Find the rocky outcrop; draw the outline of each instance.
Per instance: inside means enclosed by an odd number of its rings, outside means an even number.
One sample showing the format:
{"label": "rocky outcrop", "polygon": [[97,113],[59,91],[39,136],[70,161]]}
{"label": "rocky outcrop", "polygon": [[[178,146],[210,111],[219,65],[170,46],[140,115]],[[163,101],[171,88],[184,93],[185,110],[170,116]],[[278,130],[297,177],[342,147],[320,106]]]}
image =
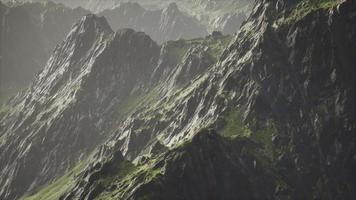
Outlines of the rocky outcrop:
{"label": "rocky outcrop", "polygon": [[75,25],[65,41],[56,48],[46,67],[40,74],[29,89],[15,97],[2,113],[1,118],[1,181],[1,198],[13,199],[27,191],[50,180],[57,175],[62,173],[76,162],[83,156],[92,151],[111,129],[107,128],[120,121],[120,107],[133,90],[138,91],[142,88],[149,73],[158,58],[159,48],[147,35],[127,29],[119,31],[114,34],[104,18],[89,15]]}

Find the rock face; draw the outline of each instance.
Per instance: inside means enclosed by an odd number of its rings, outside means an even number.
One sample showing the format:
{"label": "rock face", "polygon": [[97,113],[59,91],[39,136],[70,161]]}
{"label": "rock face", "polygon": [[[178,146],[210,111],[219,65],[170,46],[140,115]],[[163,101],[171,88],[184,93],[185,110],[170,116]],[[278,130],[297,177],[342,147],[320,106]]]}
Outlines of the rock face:
{"label": "rock face", "polygon": [[72,24],[89,12],[82,9],[70,9],[60,5],[49,2],[47,3],[26,3],[18,5],[7,6],[2,3],[0,4],[1,28],[1,83],[0,81],[1,88],[16,87],[26,87],[33,79],[36,73],[40,71],[45,64],[54,48],[65,36],[71,28]]}
{"label": "rock face", "polygon": [[[246,117],[256,116],[273,119],[280,126],[278,134],[273,137],[277,154],[276,164],[280,174],[286,177],[285,181],[288,186],[278,194],[289,196],[295,199],[308,199],[314,196],[320,199],[350,199],[354,194],[355,182],[348,177],[355,172],[355,134],[355,114],[354,110],[355,88],[354,77],[349,75],[354,73],[355,58],[349,53],[354,46],[355,15],[356,5],[354,1],[346,1],[329,9],[323,9],[323,5],[304,14],[296,15],[301,12],[292,1],[279,1],[258,4],[237,41],[230,49],[239,49],[231,54],[225,54],[228,61],[233,56],[250,60],[241,64],[233,64],[229,66],[237,70],[229,75],[232,79],[226,81],[226,89],[234,85],[240,85],[236,92],[240,96],[235,100],[243,103],[247,106]],[[247,40],[251,32],[257,33],[255,38]],[[277,20],[283,18],[284,22],[278,23]]]}
{"label": "rock face", "polygon": [[[354,57],[350,54],[354,48],[355,34],[355,15],[356,5],[354,1],[336,2],[315,5],[308,10],[299,11],[300,5],[290,1],[259,1],[239,34],[214,67],[177,94],[165,98],[159,103],[135,114],[128,121],[124,122],[108,143],[112,146],[113,152],[122,152],[125,157],[132,160],[138,156],[149,154],[149,146],[154,143],[149,141],[161,141],[163,145],[171,147],[181,144],[183,149],[190,149],[190,145],[194,146],[193,153],[186,157],[180,154],[168,153],[159,160],[153,156],[139,159],[138,169],[127,172],[127,176],[111,176],[110,182],[95,182],[100,189],[94,196],[98,199],[112,198],[131,199],[174,199],[180,197],[191,199],[200,199],[205,197],[199,191],[209,191],[217,200],[222,198],[233,199],[240,197],[244,199],[352,199],[355,194],[356,185],[352,177],[355,172],[355,108]],[[198,130],[205,127],[212,127],[222,134],[245,138],[245,144],[225,143],[228,148],[243,148],[242,152],[250,152],[246,158],[229,156],[229,161],[237,161],[233,168],[224,165],[231,174],[245,183],[234,190],[221,192],[220,187],[212,187],[220,181],[214,175],[224,176],[216,163],[225,163],[216,153],[222,151],[222,155],[231,155],[217,145],[210,143],[204,147],[199,145],[206,139],[199,139]],[[76,199],[87,192],[79,185],[62,198],[66,199]],[[254,191],[260,177],[267,177],[268,183],[263,186],[266,190]],[[258,178],[252,176],[236,163],[242,161],[248,170],[261,169],[260,173],[252,171],[254,175],[259,174]],[[201,184],[185,185],[195,181],[197,176]],[[187,145],[181,142],[193,137]],[[217,162],[208,162],[215,157]],[[190,166],[197,170],[192,173]],[[212,141],[220,141],[217,137]],[[224,181],[231,182],[228,177]],[[211,183],[210,187],[203,183]],[[304,1],[305,5],[312,6]]]}
{"label": "rock face", "polygon": [[[76,179],[76,184],[61,195],[60,200],[111,199],[326,199],[352,199],[355,195],[355,134],[356,129],[355,102],[355,61],[354,53],[356,37],[356,4],[354,0],[318,2],[312,4],[308,1],[299,2],[287,0],[259,0],[237,36],[224,48],[227,38],[216,33],[206,38],[186,41],[167,42],[160,47],[143,34],[128,30],[122,30],[114,34],[102,19],[91,16],[84,19],[71,33],[49,62],[57,64],[47,66],[33,86],[22,96],[18,96],[12,108],[2,113],[1,126],[5,131],[0,148],[2,163],[1,185],[4,197],[14,198],[20,185],[10,185],[13,175],[27,174],[24,169],[59,170],[57,166],[71,166],[63,159],[73,159],[72,164],[82,154],[87,154],[98,145],[91,142],[105,139],[105,134],[112,133],[105,143],[95,150],[87,166]],[[46,139],[53,142],[45,151],[53,154],[41,156],[41,161],[51,167],[31,166],[28,159],[34,160],[33,151],[40,152],[48,143]],[[44,117],[38,105],[59,107]],[[49,127],[51,131],[36,131],[41,125]],[[73,111],[56,118],[61,111]],[[55,192],[49,186],[44,192],[50,193]],[[64,152],[69,148],[76,154]],[[40,84],[53,81],[59,84]],[[25,180],[36,180],[36,175]],[[77,136],[83,137],[78,144]],[[52,171],[49,177],[56,177]],[[27,139],[15,139],[22,136]]]}
{"label": "rock face", "polygon": [[[128,29],[122,29],[114,33],[104,18],[88,15],[75,25],[64,41],[57,46],[46,66],[29,88],[12,99],[1,111],[1,162],[0,166],[1,174],[0,182],[1,188],[0,198],[15,199],[27,191],[31,191],[61,175],[69,168],[92,152],[111,132],[115,131],[124,117],[139,106],[143,106],[169,91],[165,85],[168,81],[168,77],[180,75],[179,84],[172,83],[170,88],[175,90],[193,79],[213,64],[213,60],[226,44],[230,37],[224,36],[209,39],[210,43],[205,44],[203,39],[199,40],[171,42],[160,47],[146,34]],[[180,58],[184,57],[188,62],[201,54],[212,55],[197,69],[188,64],[180,63]],[[179,73],[175,70],[178,65],[187,69]],[[157,69],[163,69],[162,73]]]}
{"label": "rock face", "polygon": [[[28,90],[14,98],[6,108],[9,111],[2,115],[1,126],[2,131],[1,136],[3,141],[1,145],[1,182],[2,187],[1,198],[12,199],[29,189],[49,180],[55,175],[63,172],[69,166],[76,162],[81,155],[90,152],[100,142],[110,125],[115,124],[119,117],[118,108],[134,88],[139,91],[157,59],[159,54],[159,48],[149,37],[142,33],[137,33],[128,29],[119,31],[114,34],[105,19],[89,15],[73,27],[71,32],[63,43],[56,48],[46,67],[38,76],[36,80]],[[116,96],[116,92],[123,96]]]}
{"label": "rock face", "polygon": [[207,35],[207,31],[204,26],[199,23],[195,18],[188,16],[180,11],[175,3],[169,4],[169,6],[161,10],[146,10],[137,3],[131,3],[123,3],[114,9],[106,10],[102,12],[98,13],[98,15],[105,16],[108,20],[111,26],[116,30],[122,28],[131,28],[135,30],[142,31],[150,35],[152,39],[160,43],[171,40],[184,39],[189,39],[201,37]]}

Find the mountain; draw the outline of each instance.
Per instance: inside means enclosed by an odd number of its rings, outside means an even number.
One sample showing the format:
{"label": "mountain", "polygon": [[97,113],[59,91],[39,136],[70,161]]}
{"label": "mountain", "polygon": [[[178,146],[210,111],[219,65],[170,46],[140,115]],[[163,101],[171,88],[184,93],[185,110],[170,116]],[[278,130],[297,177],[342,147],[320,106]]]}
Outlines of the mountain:
{"label": "mountain", "polygon": [[[167,42],[159,46],[145,34],[126,29],[113,33],[103,18],[90,15],[81,20],[72,30],[66,40],[60,45],[39,77],[27,91],[17,96],[12,104],[7,105],[1,113],[1,155],[1,198],[15,199],[26,192],[24,199],[58,199],[65,200],[80,199],[320,199],[352,199],[355,195],[355,132],[356,126],[355,101],[356,95],[354,50],[356,45],[355,1],[325,1],[257,0],[251,14],[237,35],[232,39],[216,32],[205,38]],[[45,174],[48,178],[36,186],[47,184],[41,188],[29,186]],[[29,180],[25,186],[23,180],[15,182],[21,178]],[[47,165],[30,167],[39,162]],[[49,128],[40,131],[41,124]]]}
{"label": "mountain", "polygon": [[165,8],[161,10],[146,10],[137,3],[128,3],[121,3],[119,6],[113,9],[105,10],[97,15],[106,17],[110,25],[116,30],[122,28],[131,28],[138,31],[142,31],[146,33],[154,40],[160,43],[171,40],[188,39],[196,38],[208,35],[208,34],[204,26],[199,23],[196,19],[185,14],[180,11],[175,3],[171,3]]}
{"label": "mountain", "polygon": [[[87,171],[79,176],[81,181],[77,183],[74,190],[61,198],[65,200],[80,199],[169,199],[175,200],[182,199],[190,199],[194,200],[207,199],[271,199],[275,185],[269,181],[273,177],[271,173],[265,173],[261,167],[254,167],[253,162],[254,155],[249,152],[244,152],[244,146],[254,146],[246,141],[238,140],[232,141],[222,137],[212,130],[203,130],[195,136],[191,142],[183,146],[178,147],[172,150],[168,150],[157,155],[153,159],[141,163],[135,166],[129,162],[120,154],[113,153],[110,161],[93,163],[92,167]],[[111,151],[103,149],[102,153]],[[126,175],[122,172],[128,172],[131,175]]]}
{"label": "mountain", "polygon": [[53,0],[58,3],[62,3],[73,8],[78,7],[82,7],[86,9],[90,10],[95,13],[98,12],[102,11],[106,9],[112,8],[116,6],[121,3],[128,2],[130,2],[130,0],[87,0]]}
{"label": "mountain", "polygon": [[[74,166],[80,160],[84,160],[94,149],[116,129],[122,120],[129,114],[139,107],[143,107],[148,103],[155,100],[161,94],[170,92],[177,87],[181,87],[212,65],[218,55],[229,40],[230,36],[220,36],[184,41],[169,42],[159,46],[146,34],[128,29],[121,29],[116,32],[112,31],[105,18],[88,15],[74,26],[64,41],[57,46],[43,71],[36,78],[29,88],[16,96],[6,105],[2,109],[0,117],[1,125],[0,183],[1,187],[0,198],[15,199],[26,192],[30,192],[42,185],[61,175],[68,169]],[[170,87],[165,86],[169,83]],[[168,77],[177,77],[173,79]]]}
{"label": "mountain", "polygon": [[[353,134],[355,121],[354,104],[355,93],[353,72],[355,60],[352,53],[354,37],[353,30],[355,26],[352,13],[356,10],[356,4],[352,1],[311,4],[307,2],[295,3],[288,1],[258,1],[252,14],[238,35],[213,67],[176,94],[137,112],[119,127],[110,140],[97,151],[90,164],[79,177],[76,185],[64,195],[62,199],[175,199],[180,197],[187,199],[204,199],[207,191],[212,199],[311,199],[353,199],[355,185],[353,180],[354,168],[355,138]],[[205,127],[209,127],[217,131],[198,131]],[[234,190],[229,190],[229,185],[235,185]],[[218,187],[225,182],[230,183],[223,187]],[[234,184],[235,178],[242,181]],[[223,139],[216,133],[228,137]],[[221,168],[227,169],[227,176]]]}
{"label": "mountain", "polygon": [[203,24],[207,27],[209,32],[211,32],[215,30],[223,32],[225,34],[235,34],[239,29],[243,21],[245,21],[247,17],[250,13],[254,3],[254,1],[242,0],[184,0],[182,1],[177,1],[182,10],[189,13],[196,18]]}
{"label": "mountain", "polygon": [[[81,8],[72,9],[49,1],[42,2],[18,3],[1,4],[1,18],[5,20],[2,25],[1,54],[1,72],[0,90],[1,94],[0,105],[17,92],[27,87],[29,83],[33,80],[36,74],[42,69],[56,45],[65,38],[73,23],[89,12]],[[165,9],[153,11],[144,9],[136,3],[124,3],[114,9],[104,11],[98,15],[107,17],[111,26],[116,30],[123,28],[131,28],[148,33],[154,40],[161,43],[170,40],[176,40],[182,38],[190,39],[207,35],[206,28],[196,20],[179,11],[175,4],[171,4]]]}
{"label": "mountain", "polygon": [[204,25],[208,32],[217,31],[221,31],[225,34],[233,34],[237,32],[241,24],[247,17],[251,11],[253,5],[253,1],[245,0],[143,0],[88,0],[54,0],[55,2],[62,3],[73,8],[80,7],[90,10],[94,13],[99,13],[105,10],[114,8],[126,3],[137,3],[149,10],[158,10],[167,8],[170,4],[174,3],[178,5],[179,9],[191,16],[197,19],[200,23]]}
{"label": "mountain", "polygon": [[82,9],[70,9],[58,4],[49,3],[25,3],[18,5],[7,5],[0,2],[1,10],[0,14],[2,22],[1,25],[1,73],[0,90],[3,96],[7,97],[6,93],[10,92],[13,90],[16,92],[29,84],[37,72],[39,72],[45,64],[54,48],[65,36],[70,29],[73,23],[89,12]]}
{"label": "mountain", "polygon": [[[57,3],[61,3],[72,8],[82,7],[96,14],[116,8],[123,4],[132,3],[137,3],[147,10],[150,11],[155,11],[165,9],[172,3],[177,5],[179,9],[187,16],[194,17],[194,21],[198,21],[208,32],[219,31],[223,32],[225,34],[235,34],[239,29],[242,23],[250,13],[253,6],[253,1],[243,0],[143,0],[145,1],[139,0],[52,0]],[[47,1],[45,0],[17,0],[20,1]]]}

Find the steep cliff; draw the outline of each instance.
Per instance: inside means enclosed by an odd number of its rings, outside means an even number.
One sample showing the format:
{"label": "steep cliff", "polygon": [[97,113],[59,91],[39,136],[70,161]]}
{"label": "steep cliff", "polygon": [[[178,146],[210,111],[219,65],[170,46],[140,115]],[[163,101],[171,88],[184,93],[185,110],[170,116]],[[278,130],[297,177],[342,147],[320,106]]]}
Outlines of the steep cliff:
{"label": "steep cliff", "polygon": [[61,173],[74,163],[83,155],[90,152],[103,139],[105,134],[110,131],[108,127],[120,120],[118,110],[133,89],[138,91],[143,87],[145,80],[159,55],[159,47],[147,36],[142,33],[136,33],[131,30],[122,30],[114,34],[105,19],[92,16],[88,16],[74,26],[64,42],[56,48],[46,67],[38,76],[31,87],[11,100],[10,104],[6,105],[1,116],[1,182],[2,188],[1,197],[11,199],[31,188],[44,182]]}

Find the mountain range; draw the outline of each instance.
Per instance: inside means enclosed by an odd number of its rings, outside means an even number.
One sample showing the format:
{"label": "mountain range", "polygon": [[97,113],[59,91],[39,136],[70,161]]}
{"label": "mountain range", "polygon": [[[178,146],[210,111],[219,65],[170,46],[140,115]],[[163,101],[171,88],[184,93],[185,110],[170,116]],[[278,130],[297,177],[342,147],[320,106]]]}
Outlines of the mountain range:
{"label": "mountain range", "polygon": [[[11,3],[1,4],[1,19],[5,22],[1,24],[1,44],[1,62],[3,63],[1,67],[1,77],[0,90],[2,94],[0,100],[0,104],[6,101],[12,95],[26,87],[40,70],[42,70],[51,53],[58,43],[63,40],[73,24],[82,17],[91,12],[80,8],[67,8],[63,4],[59,4],[48,1],[40,2]],[[136,3],[122,3],[117,7],[113,9],[107,9],[97,14],[100,16],[105,16],[108,20],[111,27],[115,30],[122,28],[131,28],[137,31],[143,31],[160,44],[170,40],[189,39],[207,36],[208,34],[207,28],[196,19],[180,11],[175,3],[168,4],[164,9],[152,10],[148,10]],[[230,25],[231,29],[237,29],[238,25]]]}
{"label": "mountain range", "polygon": [[200,23],[204,25],[209,32],[216,30],[221,31],[225,34],[231,34],[236,33],[239,27],[249,14],[252,8],[253,2],[246,0],[181,0],[177,1],[173,0],[91,0],[87,1],[79,0],[54,0],[72,7],[76,7],[80,6],[89,10],[95,13],[99,13],[107,9],[111,9],[116,7],[123,3],[138,3],[148,10],[157,10],[167,8],[172,3],[177,4],[180,10],[196,18]]}
{"label": "mountain range", "polygon": [[[197,19],[201,24],[205,26],[208,32],[217,31],[221,31],[225,34],[232,34],[236,32],[243,21],[244,21],[251,11],[253,4],[253,2],[246,0],[178,0],[180,1],[172,0],[51,0],[57,3],[60,3],[72,8],[82,7],[83,8],[89,10],[94,13],[99,13],[105,10],[110,10],[127,3],[137,3],[148,10],[159,10],[167,8],[170,4],[175,3],[181,11],[182,10],[187,16],[187,14]],[[15,0],[18,2],[42,2],[47,0]],[[12,0],[3,0],[7,2]]]}
{"label": "mountain range", "polygon": [[166,8],[159,10],[147,10],[145,9],[137,3],[122,3],[117,8],[105,10],[97,14],[100,16],[104,16],[115,31],[116,30],[124,28],[129,28],[147,33],[154,41],[161,43],[172,40],[185,39],[191,39],[201,37],[208,35],[206,28],[198,20],[183,13],[179,10],[176,3],[169,4]]}
{"label": "mountain range", "polygon": [[[0,199],[48,200],[169,199],[175,200],[230,199],[282,200],[287,199],[352,199],[356,194],[356,158],[356,111],[355,55],[356,39],[356,2],[352,0],[295,1],[291,0],[256,0],[250,14],[236,35],[230,36],[215,32],[207,36],[193,39],[182,39],[160,43],[155,42],[149,34],[128,28],[113,30],[105,16],[88,14],[75,23],[64,40],[58,44],[45,66],[29,87],[14,97],[0,109]],[[164,13],[179,6],[178,2],[158,12]],[[146,10],[136,4],[124,4],[138,10]],[[142,20],[139,16],[132,16],[127,19]],[[214,6],[214,1],[201,1]]]}

